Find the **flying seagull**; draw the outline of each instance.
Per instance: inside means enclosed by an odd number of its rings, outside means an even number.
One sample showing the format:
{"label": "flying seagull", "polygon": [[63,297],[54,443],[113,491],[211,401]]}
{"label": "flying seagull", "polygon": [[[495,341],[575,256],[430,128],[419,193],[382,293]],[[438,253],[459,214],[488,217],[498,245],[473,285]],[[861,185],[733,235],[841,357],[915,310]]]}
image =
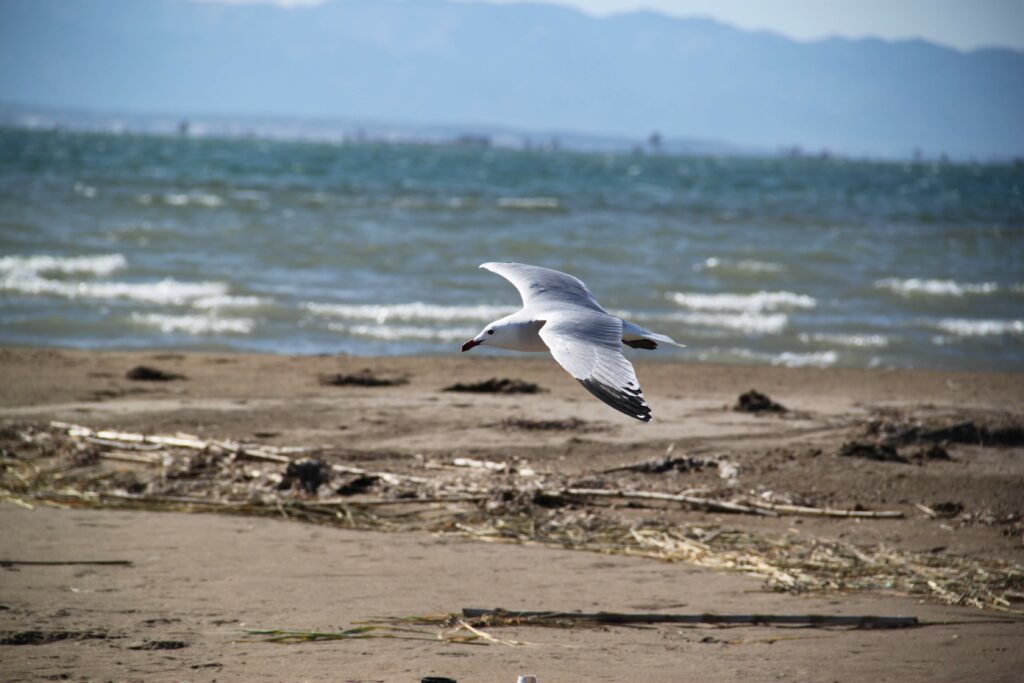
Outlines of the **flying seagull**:
{"label": "flying seagull", "polygon": [[597,398],[628,416],[646,422],[651,419],[651,410],[646,403],[632,364],[622,355],[622,344],[635,348],[653,350],[661,343],[682,346],[667,336],[658,334],[608,313],[595,299],[585,284],[574,276],[547,268],[509,262],[489,262],[479,266],[506,278],[517,289],[523,299],[523,307],[517,312],[488,324],[479,334],[461,347],[463,352],[484,344],[505,349],[532,352],[550,351],[555,360]]}

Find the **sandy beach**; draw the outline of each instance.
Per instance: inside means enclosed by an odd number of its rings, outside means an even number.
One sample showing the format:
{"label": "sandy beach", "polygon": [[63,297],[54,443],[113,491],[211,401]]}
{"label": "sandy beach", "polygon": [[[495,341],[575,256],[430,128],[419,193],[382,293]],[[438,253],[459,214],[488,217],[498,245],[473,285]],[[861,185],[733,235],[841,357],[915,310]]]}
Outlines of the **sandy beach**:
{"label": "sandy beach", "polygon": [[[1015,680],[1024,664],[1024,535],[1023,382],[1018,374],[775,368],[636,362],[655,421],[641,425],[595,401],[548,357],[338,357],[8,348],[0,351],[0,420],[3,454],[0,608],[0,666],[5,680],[226,681],[417,681],[432,674],[462,681],[510,681],[531,672],[544,683],[579,681],[906,681]],[[425,640],[389,638],[275,644],[246,630],[337,631],[374,618],[456,613],[466,607],[620,613],[914,616],[923,625],[900,630],[691,625],[493,626],[482,631],[502,642],[439,640],[440,626],[415,626]],[[67,426],[244,445],[196,452],[133,449]],[[537,393],[458,392],[446,387],[505,379],[535,385]],[[786,412],[735,411],[738,397],[753,388],[782,405]],[[664,499],[681,494],[712,503],[741,506],[754,514]],[[889,591],[870,584],[870,564],[898,579]],[[311,479],[284,461],[316,460],[324,479]],[[172,376],[164,381],[127,378],[140,365]],[[844,517],[806,513],[806,509],[900,515]],[[664,498],[616,497],[622,492],[658,493]],[[20,563],[125,561],[115,565]],[[770,547],[801,557],[786,565]]]}

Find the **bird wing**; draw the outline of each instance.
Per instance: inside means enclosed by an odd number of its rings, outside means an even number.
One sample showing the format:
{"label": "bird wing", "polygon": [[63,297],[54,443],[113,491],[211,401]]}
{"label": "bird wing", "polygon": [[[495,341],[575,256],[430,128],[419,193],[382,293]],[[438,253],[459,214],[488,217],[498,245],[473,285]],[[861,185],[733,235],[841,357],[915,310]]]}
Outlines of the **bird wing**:
{"label": "bird wing", "polygon": [[585,284],[574,276],[551,269],[523,264],[506,262],[487,262],[479,267],[488,270],[502,276],[514,285],[522,297],[524,307],[548,304],[569,304],[604,313],[604,309],[599,305]]}
{"label": "bird wing", "polygon": [[543,318],[546,322],[538,332],[557,362],[597,398],[628,416],[646,422],[651,419],[651,410],[645,401],[633,367],[621,352],[622,320],[602,312],[578,309],[547,310]]}

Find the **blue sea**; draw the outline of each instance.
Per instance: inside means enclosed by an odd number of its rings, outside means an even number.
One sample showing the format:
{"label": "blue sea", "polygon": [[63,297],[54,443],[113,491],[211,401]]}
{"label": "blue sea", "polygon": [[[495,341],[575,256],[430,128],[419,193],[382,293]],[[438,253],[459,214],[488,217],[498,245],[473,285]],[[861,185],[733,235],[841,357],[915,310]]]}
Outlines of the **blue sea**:
{"label": "blue sea", "polygon": [[1024,370],[1024,166],[781,157],[723,157],[353,141],[327,142],[35,130],[0,128],[0,344],[103,348],[181,348],[297,353],[452,354],[487,322],[518,307],[518,296],[510,284],[476,266],[491,260],[519,261],[565,270],[583,279],[607,309],[687,344],[688,349],[629,354],[673,360],[793,366]]}

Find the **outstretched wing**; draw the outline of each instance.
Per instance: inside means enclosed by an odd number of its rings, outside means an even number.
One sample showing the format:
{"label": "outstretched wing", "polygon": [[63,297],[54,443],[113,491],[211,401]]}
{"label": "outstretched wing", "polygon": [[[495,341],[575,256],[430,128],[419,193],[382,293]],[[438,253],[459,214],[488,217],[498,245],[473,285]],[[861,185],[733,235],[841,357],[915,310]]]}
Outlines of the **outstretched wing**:
{"label": "outstretched wing", "polygon": [[557,362],[597,398],[628,416],[646,422],[651,419],[651,410],[646,403],[633,367],[621,353],[622,321],[614,316],[584,309],[550,311],[539,333]]}
{"label": "outstretched wing", "polygon": [[479,266],[505,278],[514,285],[521,295],[524,307],[531,307],[537,304],[569,304],[604,313],[604,309],[599,305],[585,284],[574,276],[551,269],[523,264],[504,262],[488,262]]}

